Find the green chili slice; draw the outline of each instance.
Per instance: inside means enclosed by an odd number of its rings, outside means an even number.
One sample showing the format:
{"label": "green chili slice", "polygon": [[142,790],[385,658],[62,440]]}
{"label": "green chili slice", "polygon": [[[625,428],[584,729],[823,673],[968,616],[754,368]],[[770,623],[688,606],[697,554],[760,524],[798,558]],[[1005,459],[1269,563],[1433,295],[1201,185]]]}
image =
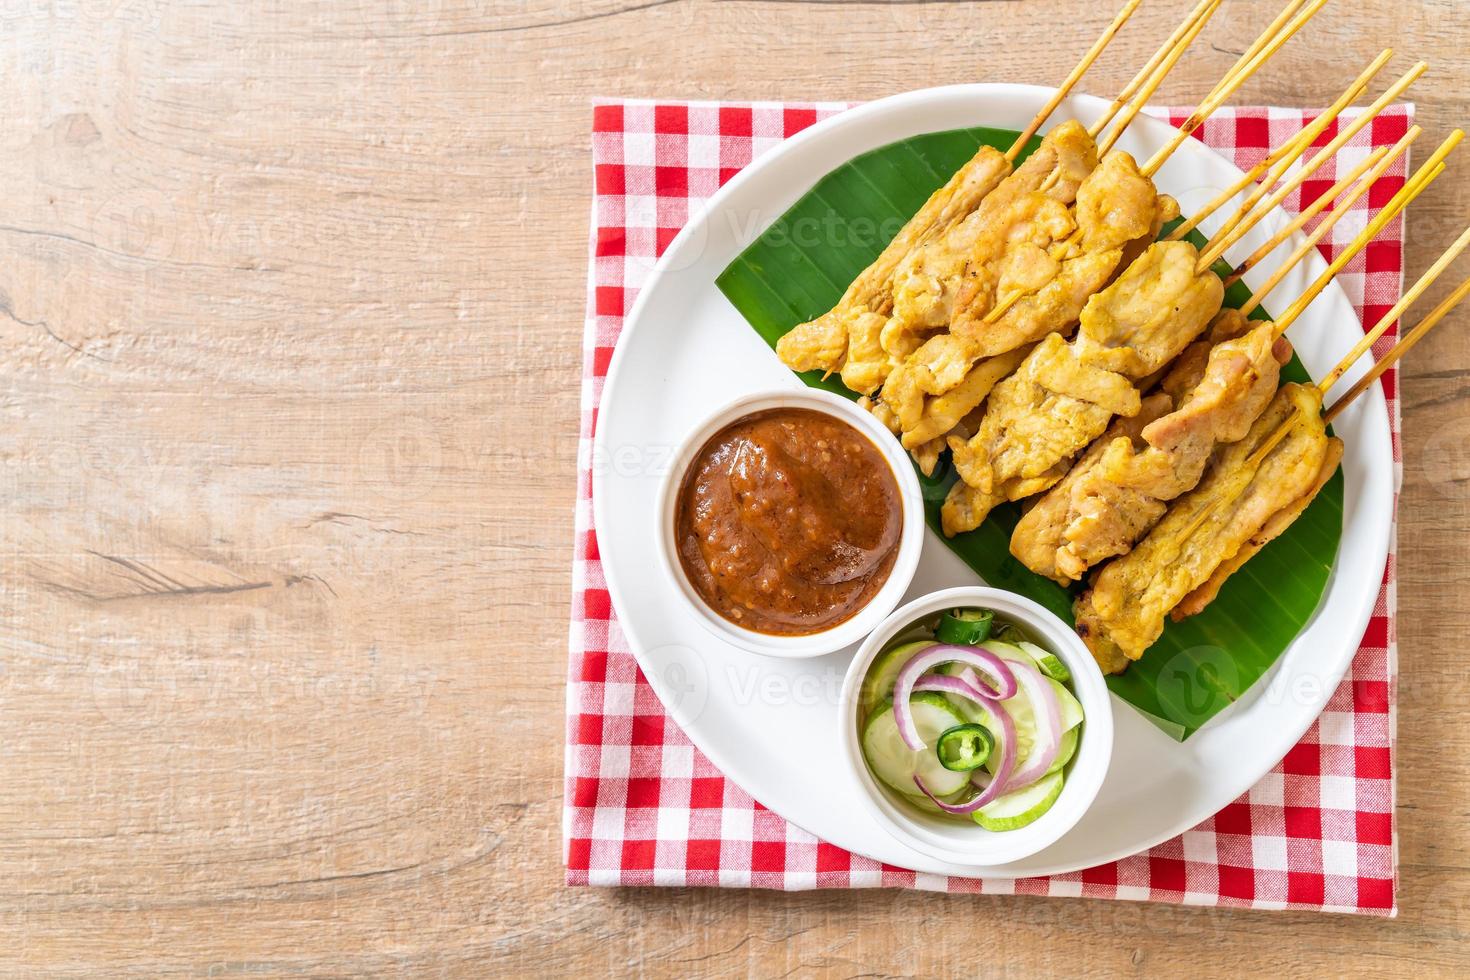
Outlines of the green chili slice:
{"label": "green chili slice", "polygon": [[939,737],[936,743],[936,752],[941,765],[948,770],[962,772],[974,770],[985,764],[994,748],[994,738],[990,731],[978,724],[963,724],[946,729]]}
{"label": "green chili slice", "polygon": [[990,637],[994,614],[990,609],[958,609],[944,613],[936,631],[936,639],[941,643],[974,646],[982,643]]}

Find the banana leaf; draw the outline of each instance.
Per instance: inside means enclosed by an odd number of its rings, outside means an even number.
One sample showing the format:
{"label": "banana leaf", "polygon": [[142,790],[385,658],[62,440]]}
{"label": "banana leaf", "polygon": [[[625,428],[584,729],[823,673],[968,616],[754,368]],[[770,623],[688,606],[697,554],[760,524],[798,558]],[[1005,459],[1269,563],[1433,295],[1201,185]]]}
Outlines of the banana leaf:
{"label": "banana leaf", "polygon": [[[717,286],[762,338],[772,346],[786,331],[832,308],[849,282],[874,258],[926,199],[984,143],[1004,149],[1016,138],[1013,130],[974,128],[921,135],[862,154],[826,175],[721,273]],[[1248,690],[1268,670],[1312,616],[1323,596],[1342,530],[1343,486],[1340,471],[1292,526],[1230,579],[1205,612],[1168,627],[1142,660],[1108,681],[1111,690],[1175,739],[1184,740]],[[1021,512],[1014,503],[997,509],[980,528],[944,541],[988,584],[1028,596],[1070,623],[1076,586],[1069,590],[1028,570],[1009,553],[1009,538]],[[939,508],[954,477],[946,455],[932,478],[922,478],[929,524],[939,533]],[[812,371],[801,376],[810,385],[853,396],[835,376],[825,380]],[[1226,304],[1239,308],[1250,292],[1238,283],[1227,292]],[[1298,359],[1283,369],[1283,380],[1310,380]],[[813,228],[823,229],[819,236],[802,233]]]}

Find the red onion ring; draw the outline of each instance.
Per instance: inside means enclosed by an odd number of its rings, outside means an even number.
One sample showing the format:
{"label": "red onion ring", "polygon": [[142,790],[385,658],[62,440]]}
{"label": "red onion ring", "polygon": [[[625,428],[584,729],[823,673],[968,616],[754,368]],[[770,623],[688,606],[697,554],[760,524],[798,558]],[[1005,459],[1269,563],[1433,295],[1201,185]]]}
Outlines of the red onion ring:
{"label": "red onion ring", "polygon": [[930,691],[954,695],[982,704],[990,709],[997,703],[994,699],[982,693],[980,688],[960,675],[925,674],[913,685],[913,691],[918,692]]}
{"label": "red onion ring", "polygon": [[894,716],[901,738],[910,749],[919,751],[926,747],[914,724],[909,699],[919,678],[927,671],[944,663],[957,662],[989,674],[997,683],[993,689],[980,683],[977,692],[987,699],[999,701],[1014,696],[1018,689],[1017,681],[1008,663],[995,653],[983,646],[968,646],[941,644],[919,651],[905,663],[896,677],[893,695]]}
{"label": "red onion ring", "polygon": [[1013,721],[1003,705],[987,703],[986,707],[997,721],[1001,730],[1000,748],[1001,752],[996,769],[996,773],[976,797],[962,804],[950,804],[940,800],[927,788],[918,774],[914,774],[914,782],[929,800],[945,812],[956,814],[970,814],[983,807],[1005,792],[1010,783],[1006,775],[1014,764],[1016,752],[1016,729]]}
{"label": "red onion ring", "polygon": [[1034,782],[1047,772],[1059,753],[1062,733],[1060,704],[1050,683],[1032,664],[1016,659],[1007,659],[1025,695],[1031,703],[1036,717],[1038,737],[1047,737],[1050,741],[1033,752],[1032,759],[1024,768],[1013,773],[1008,781],[1012,788],[1019,789]]}

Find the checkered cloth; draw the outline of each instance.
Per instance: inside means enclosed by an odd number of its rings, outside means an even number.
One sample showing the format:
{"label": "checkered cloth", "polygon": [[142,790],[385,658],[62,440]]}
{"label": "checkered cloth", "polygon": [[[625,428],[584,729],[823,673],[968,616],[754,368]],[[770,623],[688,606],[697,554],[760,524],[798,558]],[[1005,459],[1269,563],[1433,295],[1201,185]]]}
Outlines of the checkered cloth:
{"label": "checkered cloth", "polygon": [[[1164,844],[1120,861],[1065,875],[1017,880],[980,880],[922,874],[880,864],[819,840],[762,806],[713,767],[669,718],[638,668],[609,601],[592,524],[590,448],[603,379],[626,314],[655,261],[689,217],[731,176],[782,139],[847,107],[835,104],[640,103],[599,103],[593,111],[594,202],[588,314],[586,319],[568,695],[564,849],[569,884],[721,886],[803,889],[818,887],[913,887],[945,891],[1100,897],[1259,908],[1300,908],[1391,915],[1395,912],[1394,788],[1392,763],[1396,666],[1394,561],[1390,561],[1374,614],[1348,675],[1302,741],[1252,789],[1199,826]],[[1313,114],[1299,110],[1244,108],[1217,112],[1197,135],[1246,169],[1298,131]],[[1375,322],[1398,298],[1402,280],[1402,221],[1396,221],[1338,277],[1365,322]],[[1345,167],[1403,135],[1412,119],[1411,105],[1385,110],[1336,160]],[[1405,170],[1401,160],[1346,219],[1323,242],[1329,259],[1402,184]],[[1336,179],[1331,163],[1284,204],[1292,210],[1315,198]],[[1395,468],[1400,468],[1396,371],[1384,375],[1393,424]],[[1181,123],[1185,112],[1163,109],[1156,113]],[[1394,340],[1391,332],[1375,350],[1380,356]]]}

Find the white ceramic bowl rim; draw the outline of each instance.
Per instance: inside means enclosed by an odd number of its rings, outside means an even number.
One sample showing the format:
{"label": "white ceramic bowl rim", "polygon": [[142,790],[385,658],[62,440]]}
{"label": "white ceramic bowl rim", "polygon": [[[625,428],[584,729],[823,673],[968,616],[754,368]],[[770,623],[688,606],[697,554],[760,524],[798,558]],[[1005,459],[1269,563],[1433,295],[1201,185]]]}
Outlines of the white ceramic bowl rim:
{"label": "white ceramic bowl rim", "polygon": [[[822,656],[850,646],[866,636],[901,600],[917,569],[925,533],[922,492],[911,462],[894,437],[875,417],[844,397],[817,389],[782,389],[751,392],[737,397],[703,419],[680,443],[660,487],[657,507],[659,547],[665,574],[700,624],[720,638],[748,651],[776,657],[801,658]],[[829,629],[801,636],[778,636],[744,629],[710,609],[688,581],[679,562],[673,528],[678,492],[687,469],[708,440],[730,424],[752,413],[777,408],[803,408],[818,411],[852,425],[880,451],[893,473],[899,493],[903,524],[893,565],[882,587],[858,613]]]}
{"label": "white ceramic bowl rim", "polygon": [[[1051,845],[1076,825],[1097,795],[1107,771],[1113,748],[1112,705],[1102,674],[1075,633],[1045,608],[1025,597],[993,588],[964,586],[931,593],[903,605],[875,629],[852,660],[843,683],[838,718],[842,754],[862,785],[861,797],[873,819],[895,839],[934,858],[972,865],[1001,865],[1027,857]],[[1047,812],[1031,824],[1013,831],[995,832],[948,818],[924,813],[898,801],[898,795],[877,781],[862,756],[856,714],[859,687],[874,659],[895,636],[918,620],[951,608],[976,606],[991,609],[999,616],[1018,622],[1065,663],[1073,677],[1071,687],[1084,708],[1083,733],[1060,796]]]}

